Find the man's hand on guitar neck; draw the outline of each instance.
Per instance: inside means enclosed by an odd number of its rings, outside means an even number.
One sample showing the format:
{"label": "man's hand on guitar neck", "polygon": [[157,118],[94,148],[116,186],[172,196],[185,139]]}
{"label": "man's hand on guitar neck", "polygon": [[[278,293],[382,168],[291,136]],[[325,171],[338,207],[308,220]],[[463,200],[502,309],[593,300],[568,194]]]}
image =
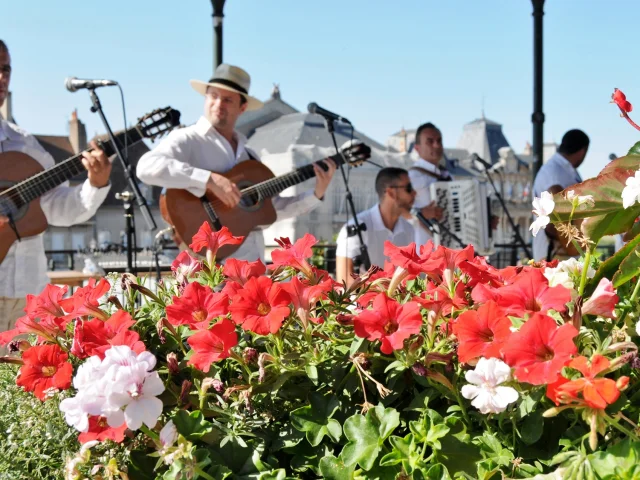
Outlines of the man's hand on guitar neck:
{"label": "man's hand on guitar neck", "polygon": [[240,202],[241,197],[241,193],[237,185],[222,175],[212,172],[206,186],[206,190],[216,196],[226,207],[233,208]]}
{"label": "man's hand on guitar neck", "polygon": [[319,199],[323,199],[323,198],[328,187],[337,168],[337,166],[333,160],[327,158],[327,159],[321,161],[327,166],[327,171],[317,163],[313,163],[313,167],[316,177],[316,186],[314,192],[315,196]]}
{"label": "man's hand on guitar neck", "polygon": [[91,185],[97,188],[102,188],[108,185],[112,166],[108,158],[103,150],[99,148],[95,141],[89,142],[93,150],[89,152],[83,152],[82,162],[88,173],[88,178]]}

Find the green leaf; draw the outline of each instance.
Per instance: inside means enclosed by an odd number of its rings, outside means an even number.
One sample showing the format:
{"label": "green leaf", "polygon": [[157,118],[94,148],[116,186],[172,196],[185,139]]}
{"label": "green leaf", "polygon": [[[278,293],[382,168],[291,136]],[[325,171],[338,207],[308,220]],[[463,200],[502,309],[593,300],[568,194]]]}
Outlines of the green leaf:
{"label": "green leaf", "polygon": [[374,464],[382,445],[385,440],[399,424],[399,414],[396,410],[391,408],[386,409],[381,404],[367,411],[366,416],[358,414],[349,417],[344,424],[344,433],[349,441],[344,447],[340,455],[346,465],[359,465],[365,470],[370,470]]}
{"label": "green leaf", "polygon": [[593,279],[591,279],[589,283],[592,291],[596,287],[602,278],[612,279],[618,270],[622,262],[630,253],[634,252],[636,248],[640,243],[640,234],[637,234],[632,240],[628,242],[611,257],[601,264],[596,273]]}
{"label": "green leaf", "polygon": [[540,439],[542,435],[544,427],[544,420],[541,410],[536,410],[533,414],[526,416],[520,430],[520,435],[523,442],[528,445],[532,445]]}
{"label": "green leaf", "polygon": [[429,480],[451,480],[448,470],[443,464],[437,463],[429,468],[426,473],[425,478]]}
{"label": "green leaf", "polygon": [[213,431],[213,424],[205,419],[201,412],[196,410],[190,413],[184,410],[179,410],[172,419],[178,432],[190,441],[198,441],[205,435]]}
{"label": "green leaf", "polygon": [[320,464],[320,468],[323,478],[330,480],[352,480],[355,467],[355,465],[347,465],[340,459],[332,455],[321,458]]}
{"label": "green leaf", "polygon": [[608,479],[639,478],[634,475],[638,472],[637,467],[640,463],[640,442],[632,442],[628,438],[608,448],[606,452],[599,451],[589,455],[590,462],[595,472],[599,478]]}
{"label": "green leaf", "polygon": [[336,420],[330,418],[339,407],[339,400],[334,396],[324,396],[316,392],[310,392],[309,399],[311,404],[294,410],[290,414],[292,425],[298,430],[306,433],[306,438],[312,446],[316,446],[321,443],[325,435],[329,435],[334,442],[338,442],[342,433],[342,429],[340,423]]}
{"label": "green leaf", "polygon": [[448,471],[454,474],[460,472],[464,472],[474,477],[476,473],[476,463],[483,459],[478,446],[468,443],[463,443],[454,436],[448,435],[441,440],[442,448],[435,452],[435,459],[439,462],[446,466]]}
{"label": "green leaf", "polygon": [[130,454],[130,461],[128,471],[131,479],[142,480],[156,480],[156,475],[154,472],[155,466],[157,462],[151,457],[148,456],[145,452],[138,450],[132,450]]}
{"label": "green leaf", "polygon": [[308,377],[314,385],[318,386],[318,371],[316,366],[314,365],[306,365],[305,368],[305,373],[306,371]]}
{"label": "green leaf", "polygon": [[380,465],[385,466],[391,466],[401,463],[403,468],[407,474],[411,474],[415,464],[421,457],[417,451],[415,442],[412,434],[409,434],[403,438],[396,436],[391,436],[389,440],[392,447],[392,451],[381,458]]}
{"label": "green leaf", "polygon": [[640,245],[633,249],[620,264],[619,269],[613,277],[612,281],[614,288],[618,288],[622,285],[630,281],[640,273]]}
{"label": "green leaf", "polygon": [[438,439],[445,437],[450,430],[450,428],[442,423],[437,425],[432,425],[428,431],[426,440],[429,444],[433,446],[434,450],[441,450],[441,444]]}

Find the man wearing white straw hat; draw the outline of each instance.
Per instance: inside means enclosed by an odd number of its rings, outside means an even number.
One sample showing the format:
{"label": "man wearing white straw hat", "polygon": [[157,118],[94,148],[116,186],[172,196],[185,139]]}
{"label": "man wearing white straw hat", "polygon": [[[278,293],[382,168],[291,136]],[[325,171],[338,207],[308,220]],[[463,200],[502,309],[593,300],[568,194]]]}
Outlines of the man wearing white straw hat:
{"label": "man wearing white straw hat", "polygon": [[[236,121],[244,111],[260,109],[264,103],[249,95],[250,75],[241,68],[221,63],[216,69],[213,77],[208,82],[190,80],[192,88],[205,97],[204,114],[194,125],[174,131],[153,150],[141,157],[137,167],[137,175],[144,183],[169,188],[184,189],[199,197],[209,191],[231,209],[239,203],[241,195],[237,186],[219,173],[226,172],[242,161],[259,158],[246,146],[247,138],[235,129]],[[273,196],[273,205],[278,214],[277,220],[303,215],[319,205],[336,170],[335,162],[326,159],[327,172],[314,163],[316,179],[316,189],[290,197]],[[264,239],[261,231],[253,231],[238,250],[233,254],[233,258],[252,261],[259,258],[264,260]]]}

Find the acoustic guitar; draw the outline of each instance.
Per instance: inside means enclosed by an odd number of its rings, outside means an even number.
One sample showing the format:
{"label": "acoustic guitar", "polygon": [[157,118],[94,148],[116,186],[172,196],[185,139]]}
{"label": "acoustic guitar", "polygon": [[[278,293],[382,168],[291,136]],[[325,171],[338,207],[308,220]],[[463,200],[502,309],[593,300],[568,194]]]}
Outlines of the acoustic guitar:
{"label": "acoustic guitar", "polygon": [[[0,215],[9,217],[10,222],[0,227],[0,262],[2,262],[12,244],[18,239],[38,235],[46,230],[48,223],[40,205],[40,197],[75,176],[85,171],[82,161],[82,152],[45,170],[39,162],[24,153],[11,151],[0,154]],[[153,140],[166,133],[179,125],[180,112],[170,107],[155,110],[139,119],[136,126],[114,135],[118,143],[122,145],[126,136],[127,145],[132,145],[145,138]],[[98,141],[98,143],[108,156],[113,155],[115,151],[110,143]]]}
{"label": "acoustic guitar", "polygon": [[[168,189],[160,199],[160,208],[161,214],[167,223],[173,227],[176,244],[184,243],[188,245],[203,223],[207,220],[215,232],[225,225],[234,236],[246,236],[257,227],[270,225],[276,221],[276,212],[272,204],[271,198],[288,188],[316,176],[312,165],[307,165],[287,174],[276,177],[266,165],[256,160],[247,160],[240,163],[222,175],[236,184],[241,192],[241,201],[234,209],[227,207],[209,191],[202,197],[198,197],[185,190],[177,189]],[[345,162],[349,165],[358,165],[370,158],[371,150],[367,145],[360,143],[344,149],[330,158],[339,166]],[[221,260],[234,253],[241,245],[225,245],[217,252],[216,259]],[[325,169],[329,168],[320,161],[319,165]]]}

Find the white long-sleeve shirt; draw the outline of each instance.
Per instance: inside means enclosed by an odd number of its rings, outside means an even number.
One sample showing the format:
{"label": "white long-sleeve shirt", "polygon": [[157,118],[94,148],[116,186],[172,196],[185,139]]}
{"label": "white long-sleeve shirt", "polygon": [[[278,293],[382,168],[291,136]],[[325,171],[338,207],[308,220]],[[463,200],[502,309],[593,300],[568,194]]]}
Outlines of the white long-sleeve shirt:
{"label": "white long-sleeve shirt", "polygon": [[[0,266],[0,297],[22,298],[28,294],[39,294],[48,282],[46,257],[44,252],[43,233],[14,242]],[[90,220],[109,193],[110,185],[100,188],[92,187],[87,179],[83,184],[73,187],[66,182],[50,191],[40,198],[40,205],[49,224],[57,226],[68,226]],[[43,148],[34,137],[15,125],[0,118],[0,153],[15,151],[27,154],[47,169],[55,165],[54,159]],[[1,228],[11,228],[8,224]]]}
{"label": "white long-sleeve shirt", "polygon": [[[440,180],[436,177],[429,175],[415,168],[410,168],[408,171],[409,178],[416,193],[413,207],[418,210],[430,204],[432,200],[430,190],[430,185]],[[433,237],[428,230],[421,224],[417,218],[413,218],[411,222],[415,232],[415,241],[418,249]],[[415,162],[415,167],[431,172],[435,175],[444,178],[450,178],[449,172],[419,157]]]}
{"label": "white long-sleeve shirt", "polygon": [[[235,153],[230,143],[210,123],[205,117],[201,117],[195,124],[185,128],[173,131],[155,148],[141,157],[138,163],[136,172],[139,179],[145,183],[166,188],[185,189],[199,198],[205,194],[207,183],[211,172],[224,173],[243,161],[258,157],[246,147],[246,136],[234,131],[237,147]],[[277,214],[277,220],[303,215],[322,203],[311,190],[291,197],[276,196],[271,199]],[[254,230],[247,237],[242,245],[231,257],[251,261],[258,259],[264,260],[264,238],[261,230]]]}

